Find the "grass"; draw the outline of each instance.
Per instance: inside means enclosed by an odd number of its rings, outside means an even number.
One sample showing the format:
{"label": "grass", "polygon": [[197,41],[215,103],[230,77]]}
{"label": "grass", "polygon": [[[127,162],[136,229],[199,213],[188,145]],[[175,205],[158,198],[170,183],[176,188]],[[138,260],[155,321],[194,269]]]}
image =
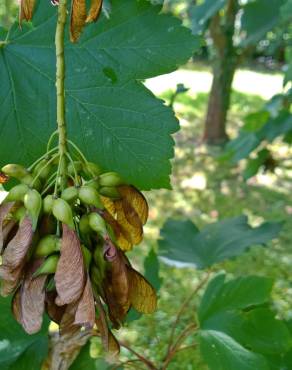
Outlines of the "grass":
{"label": "grass", "polygon": [[[218,149],[210,149],[202,145],[200,141],[208,95],[204,93],[199,93],[194,97],[191,92],[178,96],[174,108],[181,123],[181,131],[175,135],[176,147],[172,179],[173,191],[162,190],[145,193],[150,205],[150,219],[146,229],[146,237],[144,242],[132,252],[130,257],[141,271],[144,259],[151,247],[157,248],[156,241],[159,236],[159,230],[168,217],[189,218],[200,227],[208,223],[246,213],[251,224],[256,225],[265,220],[285,222],[279,239],[272,242],[268,248],[254,248],[243,256],[233,261],[229,261],[216,266],[215,270],[225,269],[230,275],[236,276],[249,273],[270,276],[276,280],[273,293],[274,305],[281,317],[292,318],[292,279],[288,272],[292,263],[292,220],[290,214],[292,210],[292,194],[289,182],[284,178],[290,175],[286,173],[282,176],[266,175],[265,182],[261,175],[248,185],[242,180],[240,168],[236,168],[226,163],[222,164],[216,160]],[[157,362],[163,358],[168,341],[170,327],[181,304],[198,281],[202,273],[192,268],[179,269],[161,264],[160,273],[163,283],[159,295],[159,307],[155,315],[145,316],[130,324],[128,328],[122,330],[119,336],[126,340],[139,352]],[[240,126],[245,115],[259,109],[265,101],[257,95],[245,94],[233,91],[229,120],[229,135],[234,136]],[[201,361],[198,351],[193,349],[179,353],[167,368],[171,370],[205,370],[205,366]],[[179,328],[180,331],[189,323],[194,321],[200,293],[184,316]],[[171,95],[172,91],[166,91],[160,96],[167,101]],[[122,351],[124,358],[128,358],[128,352]]]}

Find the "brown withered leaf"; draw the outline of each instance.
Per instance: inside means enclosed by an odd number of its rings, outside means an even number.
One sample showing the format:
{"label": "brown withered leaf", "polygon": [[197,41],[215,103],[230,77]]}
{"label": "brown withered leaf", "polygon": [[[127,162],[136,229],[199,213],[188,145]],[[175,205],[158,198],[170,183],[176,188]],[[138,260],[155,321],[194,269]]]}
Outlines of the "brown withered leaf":
{"label": "brown withered leaf", "polygon": [[72,42],[77,42],[80,36],[85,25],[85,22],[87,17],[86,4],[86,0],[72,0],[71,14],[70,31],[70,38]]}
{"label": "brown withered leaf", "polygon": [[113,334],[110,330],[108,326],[105,312],[103,307],[99,299],[96,300],[99,314],[96,318],[96,325],[99,331],[104,349],[107,352],[113,357],[117,356],[120,352],[120,346],[117,340]]}
{"label": "brown withered leaf", "polygon": [[54,291],[50,292],[46,292],[45,303],[46,311],[51,320],[58,324],[60,324],[63,316],[66,309],[66,306],[61,306],[61,307],[56,305],[55,300],[57,296],[57,293]]}
{"label": "brown withered leaf", "polygon": [[126,231],[122,230],[119,224],[110,213],[106,210],[104,211],[103,212],[103,216],[106,221],[111,227],[114,233],[116,238],[116,242],[119,248],[123,250],[123,251],[127,251],[131,250],[133,246],[130,240],[132,240],[131,239],[130,235],[124,234],[123,231],[125,232]]}
{"label": "brown withered leaf", "polygon": [[35,5],[35,0],[20,0],[20,12],[19,19],[20,23],[25,19],[26,21],[30,21],[32,19],[34,7]]}
{"label": "brown withered leaf", "polygon": [[157,296],[155,290],[147,280],[139,273],[135,270],[129,266],[127,266],[129,279],[130,283],[130,300],[132,305],[138,312],[148,314],[152,313],[156,310],[157,304]]}
{"label": "brown withered leaf", "polygon": [[21,223],[17,232],[13,239],[10,241],[4,251],[2,258],[2,265],[13,270],[17,268],[24,263],[26,256],[33,239],[33,233],[32,224],[30,219],[27,215]]}
{"label": "brown withered leaf", "polygon": [[56,299],[56,304],[60,306],[74,302],[77,302],[82,295],[86,280],[85,270],[83,260],[80,242],[75,231],[71,229],[65,224],[63,224],[63,231],[61,247],[61,254],[55,275],[56,288],[58,295]]}
{"label": "brown withered leaf", "polygon": [[86,19],[86,23],[95,22],[96,22],[98,18],[101,13],[103,0],[91,0],[91,1],[90,9],[88,15]]}
{"label": "brown withered leaf", "polygon": [[118,190],[121,195],[123,200],[124,200],[129,204],[131,205],[138,215],[143,225],[146,224],[148,218],[149,208],[146,200],[143,194],[138,190],[135,187],[126,185],[118,186]]}
{"label": "brown withered leaf", "polygon": [[29,267],[25,274],[24,281],[22,284],[20,292],[21,321],[24,329],[28,334],[33,334],[38,332],[41,328],[43,320],[43,316],[45,307],[45,285],[47,277],[46,275],[41,275],[35,278],[33,276],[34,273],[39,267],[43,262],[43,259],[39,259],[34,261]]}
{"label": "brown withered leaf", "polygon": [[21,265],[17,268],[13,270],[9,268],[2,265],[0,267],[0,281],[1,285],[0,294],[1,296],[6,297],[13,293],[19,285],[23,276],[23,265]]}
{"label": "brown withered leaf", "polygon": [[14,317],[19,324],[22,324],[21,309],[21,300],[20,287],[15,293],[12,300],[12,312],[14,316]]}
{"label": "brown withered leaf", "polygon": [[67,305],[59,326],[60,334],[64,339],[67,337],[69,338],[75,334],[80,331],[80,326],[75,324],[75,319],[77,307],[78,306],[74,303]]}
{"label": "brown withered leaf", "polygon": [[93,328],[95,321],[95,306],[92,288],[90,280],[89,275],[87,275],[87,281],[82,295],[78,303],[75,319],[74,323],[77,325],[83,326],[87,329]]}
{"label": "brown withered leaf", "polygon": [[[115,202],[116,212],[116,219],[125,235],[129,235],[131,243],[135,245],[135,244],[139,244],[142,241],[143,237],[143,227],[142,222],[138,219],[140,218],[135,218],[135,225],[129,222],[124,209],[122,200],[119,200]],[[134,224],[134,220],[132,219],[132,220]]]}
{"label": "brown withered leaf", "polygon": [[3,247],[4,241],[5,243],[4,227],[6,223],[6,218],[12,208],[14,204],[15,203],[11,202],[9,203],[5,203],[0,206],[0,254],[1,254]]}
{"label": "brown withered leaf", "polygon": [[[105,250],[109,248],[115,248],[116,253],[115,256],[110,259],[108,257],[109,267],[106,273],[106,278],[103,283],[104,292],[105,292],[106,299],[109,309],[110,316],[114,326],[118,328],[125,318],[130,307],[129,290],[130,286],[129,285],[127,269],[121,252],[108,240],[105,246]],[[105,251],[105,258],[107,258],[108,251]]]}

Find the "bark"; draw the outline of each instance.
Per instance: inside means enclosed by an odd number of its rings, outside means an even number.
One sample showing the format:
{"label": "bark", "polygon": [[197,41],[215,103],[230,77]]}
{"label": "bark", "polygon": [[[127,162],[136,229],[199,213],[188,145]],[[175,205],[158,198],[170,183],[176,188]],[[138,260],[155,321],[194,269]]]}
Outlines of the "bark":
{"label": "bark", "polygon": [[235,28],[235,20],[238,9],[238,4],[237,0],[229,0],[226,9],[225,14],[221,17],[218,12],[212,19],[210,25],[210,33],[213,43],[214,48],[213,69],[213,81],[208,103],[208,107],[205,124],[204,137],[204,141],[210,144],[223,144],[228,138],[226,131],[226,123],[230,102],[232,84],[238,60],[237,52],[234,46],[233,40]]}

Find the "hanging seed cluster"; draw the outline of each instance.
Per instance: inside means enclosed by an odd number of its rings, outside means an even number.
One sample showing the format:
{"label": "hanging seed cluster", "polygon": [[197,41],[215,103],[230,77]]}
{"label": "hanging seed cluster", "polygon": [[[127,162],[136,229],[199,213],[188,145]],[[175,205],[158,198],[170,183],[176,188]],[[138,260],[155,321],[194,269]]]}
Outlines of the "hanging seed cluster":
{"label": "hanging seed cluster", "polygon": [[96,327],[107,350],[118,352],[119,347],[109,327],[118,329],[123,323],[131,307],[142,313],[152,313],[156,307],[156,293],[152,286],[131,265],[125,253],[141,242],[143,237],[143,228],[148,216],[148,205],[143,195],[133,186],[129,185],[115,172],[104,172],[95,164],[87,161],[74,143],[73,151],[64,157],[59,155],[58,148],[52,149],[28,168],[15,164],[8,164],[2,168],[0,178],[2,183],[13,181],[17,184],[12,187],[0,208],[0,253],[2,261],[0,266],[1,296],[13,295],[12,310],[15,317],[27,333],[32,334],[37,332],[41,329],[44,312],[60,327],[61,332],[70,332],[84,327],[88,329]]}
{"label": "hanging seed cluster", "polygon": [[[72,0],[71,3],[70,31],[70,38],[71,42],[77,42],[86,24],[96,22],[101,12],[103,0],[91,0],[90,8],[87,11],[86,0]],[[32,19],[35,6],[37,1],[35,0],[20,0],[19,13],[19,20],[20,24],[23,20],[29,21]],[[50,0],[51,4],[54,6],[59,6],[59,0]]]}

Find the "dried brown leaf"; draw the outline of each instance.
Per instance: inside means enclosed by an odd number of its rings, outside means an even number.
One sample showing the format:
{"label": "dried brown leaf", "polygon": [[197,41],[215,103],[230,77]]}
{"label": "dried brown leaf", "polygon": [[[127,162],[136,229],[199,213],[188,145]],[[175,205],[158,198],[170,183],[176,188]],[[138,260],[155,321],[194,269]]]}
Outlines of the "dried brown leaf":
{"label": "dried brown leaf", "polygon": [[110,330],[108,326],[105,312],[103,307],[99,299],[96,301],[97,305],[99,314],[96,319],[96,325],[100,333],[101,338],[104,349],[107,352],[113,357],[117,356],[120,352],[120,346],[117,340],[113,334]]}
{"label": "dried brown leaf", "polygon": [[87,17],[86,4],[86,0],[72,0],[71,15],[70,34],[70,38],[72,42],[77,42],[80,36],[85,25],[85,22]]}
{"label": "dried brown leaf", "polygon": [[116,242],[119,248],[123,250],[123,251],[127,251],[131,250],[133,246],[130,240],[132,240],[131,239],[130,235],[126,235],[124,234],[122,229],[119,224],[114,218],[108,211],[103,211],[103,216],[106,221],[111,227],[114,232],[116,238]]}
{"label": "dried brown leaf", "polygon": [[13,293],[19,285],[22,277],[23,275],[23,265],[18,268],[14,270],[9,269],[2,266],[0,266],[0,280],[1,284],[0,295],[4,297],[6,297]]}
{"label": "dried brown leaf", "polygon": [[149,210],[147,202],[143,194],[133,186],[123,185],[124,186],[119,186],[118,190],[124,200],[128,202],[136,212],[138,215],[143,225],[147,222]]}
{"label": "dried brown leaf", "polygon": [[57,296],[57,293],[54,291],[50,292],[46,292],[45,304],[46,306],[46,311],[51,320],[58,324],[60,324],[63,316],[66,309],[66,306],[61,306],[61,307],[56,305],[55,300]]}
{"label": "dried brown leaf", "polygon": [[87,329],[93,328],[95,321],[95,306],[92,288],[89,276],[88,274],[86,284],[82,295],[78,304],[74,323],[77,325],[83,326]]}
{"label": "dried brown leaf", "polygon": [[156,310],[157,304],[157,298],[155,290],[152,286],[142,275],[132,268],[128,266],[128,273],[130,284],[130,300],[132,305],[138,312],[148,314],[152,313]]}
{"label": "dried brown leaf", "polygon": [[[116,327],[119,327],[125,318],[130,307],[129,290],[129,285],[127,269],[121,251],[117,250],[113,244],[108,240],[105,246],[105,250],[109,248],[115,248],[116,253],[114,257],[111,252],[112,257],[108,260],[109,266],[103,286],[105,292],[107,304],[108,304],[111,319]],[[105,256],[109,252],[105,251]]]}
{"label": "dried brown leaf", "polygon": [[43,261],[43,259],[39,259],[34,261],[29,267],[25,275],[24,281],[21,287],[20,294],[21,318],[22,325],[24,329],[28,334],[32,334],[36,333],[40,330],[42,325],[43,317],[45,306],[45,285],[47,277],[46,275],[42,275],[35,278],[33,276],[34,272],[39,268]]}
{"label": "dried brown leaf", "polygon": [[36,1],[34,0],[20,0],[20,13],[19,17],[20,23],[25,19],[26,21],[30,21],[32,19],[34,7]]}
{"label": "dried brown leaf", "polygon": [[63,224],[63,232],[61,248],[61,255],[59,260],[55,277],[56,288],[58,295],[56,299],[56,304],[60,306],[74,302],[77,302],[82,295],[86,280],[83,258],[80,242],[75,231],[69,228],[67,225]]}
{"label": "dried brown leaf", "polygon": [[1,253],[7,236],[4,232],[4,229],[7,223],[6,220],[6,218],[12,208],[14,204],[15,203],[11,202],[9,203],[5,203],[0,206],[0,255]]}
{"label": "dried brown leaf", "polygon": [[21,312],[21,301],[20,289],[18,289],[15,293],[13,298],[12,301],[12,312],[17,322],[20,324],[22,323]]}
{"label": "dried brown leaf", "polygon": [[17,268],[24,263],[28,250],[32,243],[33,237],[33,233],[32,224],[30,219],[27,215],[21,223],[17,232],[13,239],[9,243],[5,249],[2,258],[2,266],[9,269],[13,270]]}
{"label": "dried brown leaf", "polygon": [[103,0],[91,0],[90,10],[89,11],[88,15],[86,19],[86,23],[95,22],[96,22],[100,14],[101,13]]}
{"label": "dried brown leaf", "polygon": [[143,237],[143,229],[142,222],[137,217],[135,220],[135,225],[134,225],[128,221],[123,204],[123,200],[119,200],[115,202],[116,212],[116,219],[120,226],[122,230],[123,234],[128,235],[132,244],[138,244],[142,241]]}
{"label": "dried brown leaf", "polygon": [[75,319],[77,307],[78,306],[74,303],[67,305],[63,316],[60,323],[60,328],[59,326],[60,333],[64,340],[67,336],[69,338],[75,334],[79,331],[80,331],[80,326],[75,324]]}

